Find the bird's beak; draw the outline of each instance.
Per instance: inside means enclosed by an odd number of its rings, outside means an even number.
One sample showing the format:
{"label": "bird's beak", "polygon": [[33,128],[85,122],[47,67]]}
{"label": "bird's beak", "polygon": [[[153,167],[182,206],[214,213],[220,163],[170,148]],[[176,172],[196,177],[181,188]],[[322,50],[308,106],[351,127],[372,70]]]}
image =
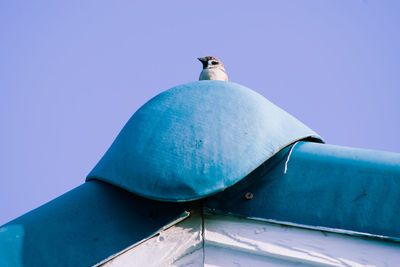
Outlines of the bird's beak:
{"label": "bird's beak", "polygon": [[202,63],[203,67],[203,69],[207,68],[208,64],[208,62],[206,58],[204,57],[200,58],[197,59]]}

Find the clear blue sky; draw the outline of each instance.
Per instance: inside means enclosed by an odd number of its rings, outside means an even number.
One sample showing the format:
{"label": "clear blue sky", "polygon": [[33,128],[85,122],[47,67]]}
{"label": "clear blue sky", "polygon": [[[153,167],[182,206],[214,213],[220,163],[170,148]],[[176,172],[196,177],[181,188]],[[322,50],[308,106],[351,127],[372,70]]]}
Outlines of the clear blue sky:
{"label": "clear blue sky", "polygon": [[196,57],[208,55],[217,56],[223,61],[231,81],[239,83],[255,90],[302,121],[326,139],[326,143],[396,152],[400,154],[400,1],[356,0],[297,1],[291,0],[233,2],[229,1],[77,1],[1,1],[0,8],[0,225],[41,205],[83,183],[86,176],[107,149],[130,116],[143,104],[158,93],[176,85],[197,80],[202,67]]}

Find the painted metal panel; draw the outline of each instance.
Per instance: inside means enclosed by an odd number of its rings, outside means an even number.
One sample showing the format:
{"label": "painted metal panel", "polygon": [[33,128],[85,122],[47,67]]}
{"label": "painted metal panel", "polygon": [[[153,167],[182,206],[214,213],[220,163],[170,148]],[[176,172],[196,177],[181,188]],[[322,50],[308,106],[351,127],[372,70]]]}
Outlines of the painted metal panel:
{"label": "painted metal panel", "polygon": [[259,218],[315,227],[321,227],[351,231],[387,237],[399,240],[400,236],[400,162],[400,154],[305,142],[300,142],[295,145],[288,158],[291,146],[283,150],[265,163],[235,186],[207,200],[207,207],[218,213],[236,214],[242,216]]}
{"label": "painted metal panel", "polygon": [[0,266],[91,266],[124,249],[131,245],[149,237],[170,223],[184,216],[185,208],[181,203],[173,203],[159,202],[139,197],[129,193],[119,188],[97,181],[90,181],[34,210],[0,227]]}
{"label": "painted metal panel", "polygon": [[195,213],[190,217],[140,244],[131,247],[118,256],[106,262],[101,266],[110,267],[139,266],[396,266],[400,259],[400,243],[350,236],[322,231],[304,229],[256,220],[239,218],[231,216]]}
{"label": "painted metal panel", "polygon": [[109,267],[130,266],[144,266],[148,267],[167,266],[202,266],[203,258],[203,230],[202,213],[198,210],[191,212],[190,217],[179,223],[161,232],[157,235],[141,243],[133,245],[120,254],[101,263],[95,266]]}
{"label": "painted metal panel", "polygon": [[310,230],[247,219],[241,219],[230,216],[209,216],[205,216],[204,227],[205,231],[204,236],[205,243],[204,258],[204,266],[397,266],[400,259],[400,244],[396,243],[355,237],[321,231]]}
{"label": "painted metal panel", "polygon": [[198,81],[175,87],[156,96],[139,109],[126,124],[110,148],[88,176],[87,180],[98,179],[116,185],[136,194],[153,199],[165,201],[188,201],[203,198],[223,190],[239,181],[282,148],[298,140],[311,137],[320,142],[320,137],[313,131],[293,117],[257,93],[239,84],[220,81]]}

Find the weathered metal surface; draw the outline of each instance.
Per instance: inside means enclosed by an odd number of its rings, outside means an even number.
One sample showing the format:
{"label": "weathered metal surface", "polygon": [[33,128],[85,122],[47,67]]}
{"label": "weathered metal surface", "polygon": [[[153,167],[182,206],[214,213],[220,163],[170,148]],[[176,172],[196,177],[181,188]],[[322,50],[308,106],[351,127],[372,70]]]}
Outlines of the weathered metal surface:
{"label": "weathered metal surface", "polygon": [[194,214],[194,215],[142,243],[127,249],[121,254],[104,263],[103,267],[147,266],[151,267],[162,266],[397,266],[400,259],[400,243],[388,242],[314,230],[305,229],[250,219],[246,219],[229,216],[206,214]]}
{"label": "weathered metal surface", "polygon": [[[122,253],[103,262],[95,266],[109,267],[132,266],[160,267],[161,266],[202,266],[203,256],[202,252],[204,243],[203,236],[203,214],[199,209],[194,212],[191,212],[190,217],[179,223],[159,233],[159,235],[153,237],[141,243],[131,246]],[[191,261],[187,262],[183,262],[179,260],[186,255],[196,254],[197,251],[201,254],[195,257],[190,257]]]}
{"label": "weathered metal surface", "polygon": [[204,223],[205,232],[204,237],[205,248],[204,253],[204,266],[383,266],[396,266],[400,259],[400,244],[331,233],[311,230],[251,220],[237,218],[229,216],[206,216]]}
{"label": "weathered metal surface", "polygon": [[139,241],[149,237],[153,234],[181,216],[186,209],[181,203],[165,203],[142,198],[110,185],[97,181],[90,181],[46,204],[0,227],[0,266],[90,266],[99,262]]}
{"label": "weathered metal surface", "polygon": [[[357,232],[381,236],[399,240],[400,236],[400,188],[400,154],[305,142],[300,142],[294,147],[288,161],[290,146],[280,152],[235,186],[215,196],[208,199],[206,204],[208,208],[218,213],[236,214],[240,216],[267,219],[314,227],[321,227]],[[246,198],[249,192],[253,195],[251,199]],[[285,163],[287,168],[285,175]]]}
{"label": "weathered metal surface", "polygon": [[127,123],[104,156],[88,176],[87,180],[97,179],[116,185],[136,194],[153,199],[165,201],[188,201],[202,198],[218,192],[236,183],[281,149],[298,140],[310,137],[321,140],[317,134],[293,117],[257,93],[241,85],[220,81],[199,81],[175,87],[156,96],[139,109]]}

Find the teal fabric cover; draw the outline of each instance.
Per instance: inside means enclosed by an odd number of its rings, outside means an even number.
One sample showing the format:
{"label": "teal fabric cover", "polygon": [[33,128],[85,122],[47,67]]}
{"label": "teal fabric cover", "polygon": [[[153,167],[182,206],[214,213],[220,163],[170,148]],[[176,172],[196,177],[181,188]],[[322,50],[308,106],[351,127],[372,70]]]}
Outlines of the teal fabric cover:
{"label": "teal fabric cover", "polygon": [[239,84],[220,81],[198,81],[174,87],[158,95],[145,104],[132,116],[109,149],[88,176],[87,180],[97,179],[120,187],[133,193],[152,199],[164,201],[188,201],[203,198],[223,190],[239,181],[281,149],[298,140],[309,138],[322,142],[320,137],[315,132],[259,94]]}

